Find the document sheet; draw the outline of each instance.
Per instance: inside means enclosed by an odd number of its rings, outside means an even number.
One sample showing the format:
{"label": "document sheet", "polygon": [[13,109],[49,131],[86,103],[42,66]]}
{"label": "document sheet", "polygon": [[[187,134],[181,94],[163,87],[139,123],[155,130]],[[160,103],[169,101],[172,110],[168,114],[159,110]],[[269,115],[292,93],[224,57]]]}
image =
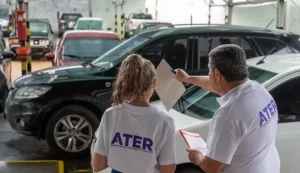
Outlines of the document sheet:
{"label": "document sheet", "polygon": [[172,74],[173,74],[171,71],[172,69],[168,63],[163,59],[162,60],[156,69],[157,77],[157,84],[156,91],[167,111],[169,111],[179,99],[183,94],[186,90],[182,82],[180,82],[173,77]]}
{"label": "document sheet", "polygon": [[194,133],[183,130],[180,130],[180,132],[182,136],[186,142],[189,147],[189,148],[194,149],[199,149],[202,153],[203,154],[205,155],[207,151],[207,145],[205,141],[203,139],[198,133]]}

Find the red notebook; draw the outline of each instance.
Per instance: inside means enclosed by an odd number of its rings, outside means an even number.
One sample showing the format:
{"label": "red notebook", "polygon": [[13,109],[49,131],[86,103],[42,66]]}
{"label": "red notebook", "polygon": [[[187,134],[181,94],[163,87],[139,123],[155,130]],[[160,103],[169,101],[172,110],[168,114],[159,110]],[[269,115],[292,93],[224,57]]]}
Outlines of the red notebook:
{"label": "red notebook", "polygon": [[187,144],[189,148],[194,149],[199,149],[202,153],[203,154],[205,155],[207,150],[207,145],[206,143],[198,133],[194,133],[183,130],[179,130],[183,138]]}

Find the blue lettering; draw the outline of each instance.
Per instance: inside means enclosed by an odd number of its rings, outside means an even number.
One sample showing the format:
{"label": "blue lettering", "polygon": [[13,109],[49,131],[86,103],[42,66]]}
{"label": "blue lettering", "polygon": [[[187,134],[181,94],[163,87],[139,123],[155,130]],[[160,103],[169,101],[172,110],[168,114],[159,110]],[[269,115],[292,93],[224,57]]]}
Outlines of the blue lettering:
{"label": "blue lettering", "polygon": [[259,113],[260,117],[260,126],[261,126],[267,122],[267,120],[264,114],[260,111]]}
{"label": "blue lettering", "polygon": [[272,118],[274,116],[274,112],[275,113],[271,104],[271,101],[267,106],[269,111],[270,111]]}
{"label": "blue lettering", "polygon": [[141,146],[140,145],[143,138],[139,136],[134,135],[133,139],[133,143],[132,147],[137,148],[141,148]]}
{"label": "blue lettering", "polygon": [[153,141],[152,140],[148,138],[144,138],[143,143],[143,150],[146,150],[147,147],[148,151],[152,151]]}
{"label": "blue lettering", "polygon": [[125,137],[125,146],[128,146],[129,144],[130,137],[131,139],[133,136],[129,134],[125,134],[124,132],[123,137]]}
{"label": "blue lettering", "polygon": [[267,106],[262,110],[266,113],[264,114],[267,114],[269,120],[270,118],[270,116],[268,111],[268,107]]}
{"label": "blue lettering", "polygon": [[119,143],[119,145],[123,145],[120,133],[118,132],[117,132],[114,137],[111,143],[116,145],[116,143]]}
{"label": "blue lettering", "polygon": [[271,104],[276,112],[277,112],[277,108],[276,104],[274,100],[271,100]]}

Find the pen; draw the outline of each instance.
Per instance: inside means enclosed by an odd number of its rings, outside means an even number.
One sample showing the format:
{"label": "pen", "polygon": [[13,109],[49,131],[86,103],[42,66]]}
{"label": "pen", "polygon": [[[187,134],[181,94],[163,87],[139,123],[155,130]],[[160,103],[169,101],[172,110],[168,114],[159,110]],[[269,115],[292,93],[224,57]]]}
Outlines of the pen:
{"label": "pen", "polygon": [[174,74],[176,74],[176,71],[172,69],[171,72]]}

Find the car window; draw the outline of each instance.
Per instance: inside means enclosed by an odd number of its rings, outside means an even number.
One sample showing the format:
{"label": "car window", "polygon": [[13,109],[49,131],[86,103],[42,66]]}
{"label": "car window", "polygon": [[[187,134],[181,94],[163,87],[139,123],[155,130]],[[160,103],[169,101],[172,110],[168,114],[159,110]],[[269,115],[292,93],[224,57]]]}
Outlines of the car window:
{"label": "car window", "polygon": [[76,20],[80,17],[82,16],[79,14],[63,14],[61,19],[64,20]]}
{"label": "car window", "polygon": [[278,111],[279,119],[279,123],[289,122],[300,121],[300,94],[299,90],[300,84],[300,77],[296,77],[285,82],[275,88],[273,88],[270,92],[274,99],[276,103]]}
{"label": "car window", "polygon": [[121,41],[116,39],[96,38],[70,38],[65,41],[63,48],[62,55],[62,59],[65,60],[93,60],[97,58],[111,49],[121,43]]}
{"label": "car window", "polygon": [[285,43],[281,41],[276,39],[264,38],[257,37],[253,39],[255,40],[255,41],[260,48],[263,54],[265,55],[269,52],[274,48],[276,48],[269,54],[282,54],[293,53],[293,52],[289,46]]}
{"label": "car window", "polygon": [[[203,118],[207,118],[209,119],[213,117],[215,111],[219,108],[219,105],[217,101],[216,102],[216,97],[220,97],[217,94],[209,92],[197,87],[193,92],[186,92],[183,97],[183,98],[186,102],[187,107],[186,110],[186,114],[188,114],[200,116]],[[249,78],[256,81],[260,83],[263,83],[278,74],[271,72],[253,67],[248,67],[249,74]]]}
{"label": "car window", "polygon": [[177,39],[169,40],[168,45],[167,43],[166,48],[164,58],[169,64],[173,69],[180,68],[185,68],[186,60],[187,60],[188,42],[188,38],[179,38]]}
{"label": "car window", "polygon": [[241,41],[241,45],[240,45],[241,47],[244,51],[246,55],[246,57],[247,59],[252,58],[257,56],[256,54],[250,45],[248,41],[249,40],[246,40],[242,38]]}
{"label": "car window", "polygon": [[150,14],[132,14],[132,19],[152,19],[152,15]]}
{"label": "car window", "polygon": [[156,68],[162,59],[162,56],[163,48],[165,44],[164,42],[161,43],[155,44],[142,49],[141,53],[140,51],[141,56],[142,56],[147,59],[151,61],[154,65]]}

